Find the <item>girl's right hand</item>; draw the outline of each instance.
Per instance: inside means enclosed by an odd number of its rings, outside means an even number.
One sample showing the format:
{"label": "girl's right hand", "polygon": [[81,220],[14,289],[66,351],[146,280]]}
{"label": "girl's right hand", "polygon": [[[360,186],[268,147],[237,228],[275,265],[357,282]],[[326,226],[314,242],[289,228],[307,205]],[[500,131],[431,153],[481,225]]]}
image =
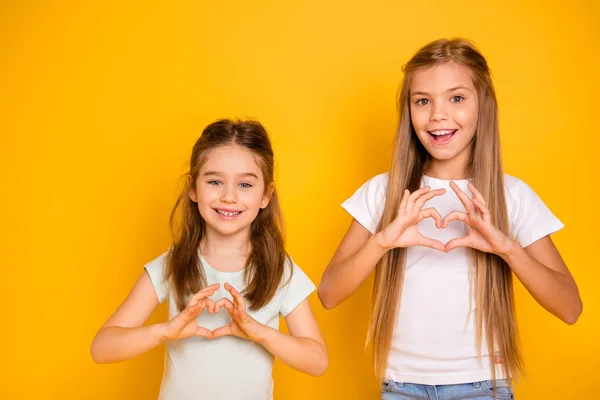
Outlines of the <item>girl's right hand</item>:
{"label": "girl's right hand", "polygon": [[418,230],[417,224],[425,218],[433,218],[438,229],[442,228],[442,219],[438,212],[433,208],[422,209],[425,203],[433,197],[441,195],[445,193],[445,189],[439,189],[431,191],[429,187],[424,187],[412,193],[407,190],[404,192],[396,218],[384,229],[376,235],[376,240],[383,248],[388,250],[394,248],[416,246],[426,246],[437,250],[444,251],[444,244],[439,241],[423,236]]}
{"label": "girl's right hand", "polygon": [[219,288],[219,284],[215,283],[197,292],[189,301],[187,307],[169,321],[165,323],[163,335],[164,339],[169,341],[181,339],[193,336],[202,336],[208,338],[212,338],[212,331],[206,328],[197,325],[196,319],[204,309],[208,308],[211,313],[214,308],[214,303],[209,297]]}

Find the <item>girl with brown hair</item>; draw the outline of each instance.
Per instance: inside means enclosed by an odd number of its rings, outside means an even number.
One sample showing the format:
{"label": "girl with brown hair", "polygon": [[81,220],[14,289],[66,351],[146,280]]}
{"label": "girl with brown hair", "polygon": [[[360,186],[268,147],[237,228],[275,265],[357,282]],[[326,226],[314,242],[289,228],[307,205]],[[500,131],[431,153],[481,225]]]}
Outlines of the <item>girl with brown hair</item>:
{"label": "girl with brown hair", "polygon": [[[92,356],[97,363],[116,362],[132,358],[163,343],[167,344],[164,373],[160,394],[160,399],[272,399],[272,373],[274,355],[295,369],[316,376],[323,374],[328,364],[327,351],[308,299],[316,287],[287,254],[284,247],[283,221],[274,181],[274,156],[267,133],[261,124],[255,121],[219,120],[207,126],[193,148],[184,188],[171,214],[171,224],[174,234],[173,245],[168,251],[147,265],[125,301],[99,330],[92,344]],[[169,321],[155,325],[143,326],[160,302],[169,299]],[[285,319],[290,335],[278,331],[280,313]]]}

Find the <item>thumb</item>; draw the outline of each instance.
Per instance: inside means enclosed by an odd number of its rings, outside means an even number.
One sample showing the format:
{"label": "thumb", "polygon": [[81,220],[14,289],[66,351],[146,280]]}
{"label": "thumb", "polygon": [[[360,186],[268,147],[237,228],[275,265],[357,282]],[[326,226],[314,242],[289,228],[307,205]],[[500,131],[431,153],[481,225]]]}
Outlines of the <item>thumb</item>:
{"label": "thumb", "polygon": [[201,312],[205,307],[205,303],[201,301],[193,305],[186,307],[183,311],[179,313],[177,317],[180,317],[183,321],[188,322],[189,322],[197,318]]}

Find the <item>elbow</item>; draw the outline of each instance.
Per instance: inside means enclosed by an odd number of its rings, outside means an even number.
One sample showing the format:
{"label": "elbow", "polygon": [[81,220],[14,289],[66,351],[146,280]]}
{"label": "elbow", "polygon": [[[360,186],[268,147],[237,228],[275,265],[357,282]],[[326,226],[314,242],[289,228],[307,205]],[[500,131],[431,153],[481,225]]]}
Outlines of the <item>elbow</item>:
{"label": "elbow", "polygon": [[319,377],[323,375],[327,371],[329,364],[328,356],[327,351],[324,345],[323,344],[321,353],[318,358],[318,362],[315,363],[315,367],[314,368],[309,374],[314,377]]}
{"label": "elbow", "polygon": [[311,376],[316,377],[322,377],[328,368],[328,362],[327,360],[322,364],[324,365],[320,365],[312,374],[311,372]]}
{"label": "elbow", "polygon": [[581,300],[577,303],[577,304],[563,319],[564,322],[569,325],[574,325],[578,320],[583,310],[583,304]]}
{"label": "elbow", "polygon": [[332,301],[332,299],[327,296],[327,295],[322,288],[322,286],[319,286],[317,293],[319,299],[322,305],[326,310],[330,310],[334,308],[337,304],[336,302]]}
{"label": "elbow", "polygon": [[90,352],[92,358],[95,363],[100,364],[106,363],[106,360],[102,357],[102,353],[103,352],[99,351],[98,346],[95,341],[94,341],[91,346]]}
{"label": "elbow", "polygon": [[106,356],[106,354],[102,347],[102,343],[99,339],[97,334],[92,343],[90,349],[91,356],[93,361],[98,364],[103,364],[112,362]]}

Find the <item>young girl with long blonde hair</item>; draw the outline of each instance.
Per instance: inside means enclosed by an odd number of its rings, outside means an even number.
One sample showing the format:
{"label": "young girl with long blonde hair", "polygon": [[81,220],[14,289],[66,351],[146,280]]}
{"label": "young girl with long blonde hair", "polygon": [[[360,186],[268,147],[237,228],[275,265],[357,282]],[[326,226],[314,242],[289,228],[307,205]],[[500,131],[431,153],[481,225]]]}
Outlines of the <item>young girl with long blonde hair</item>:
{"label": "young girl with long blonde hair", "polygon": [[458,39],[434,41],[420,49],[404,67],[405,76],[398,97],[400,117],[390,171],[368,181],[342,205],[354,219],[325,272],[318,291],[322,303],[329,310],[353,294],[374,269],[375,274],[368,342],[372,347],[376,372],[382,383],[382,399],[464,399],[513,398],[511,380],[523,372],[523,361],[519,346],[513,291],[513,274],[541,306],[568,324],[574,324],[583,309],[576,284],[549,235],[564,227],[528,185],[516,178],[503,173],[501,158],[496,96],[486,60],[470,42]]}

